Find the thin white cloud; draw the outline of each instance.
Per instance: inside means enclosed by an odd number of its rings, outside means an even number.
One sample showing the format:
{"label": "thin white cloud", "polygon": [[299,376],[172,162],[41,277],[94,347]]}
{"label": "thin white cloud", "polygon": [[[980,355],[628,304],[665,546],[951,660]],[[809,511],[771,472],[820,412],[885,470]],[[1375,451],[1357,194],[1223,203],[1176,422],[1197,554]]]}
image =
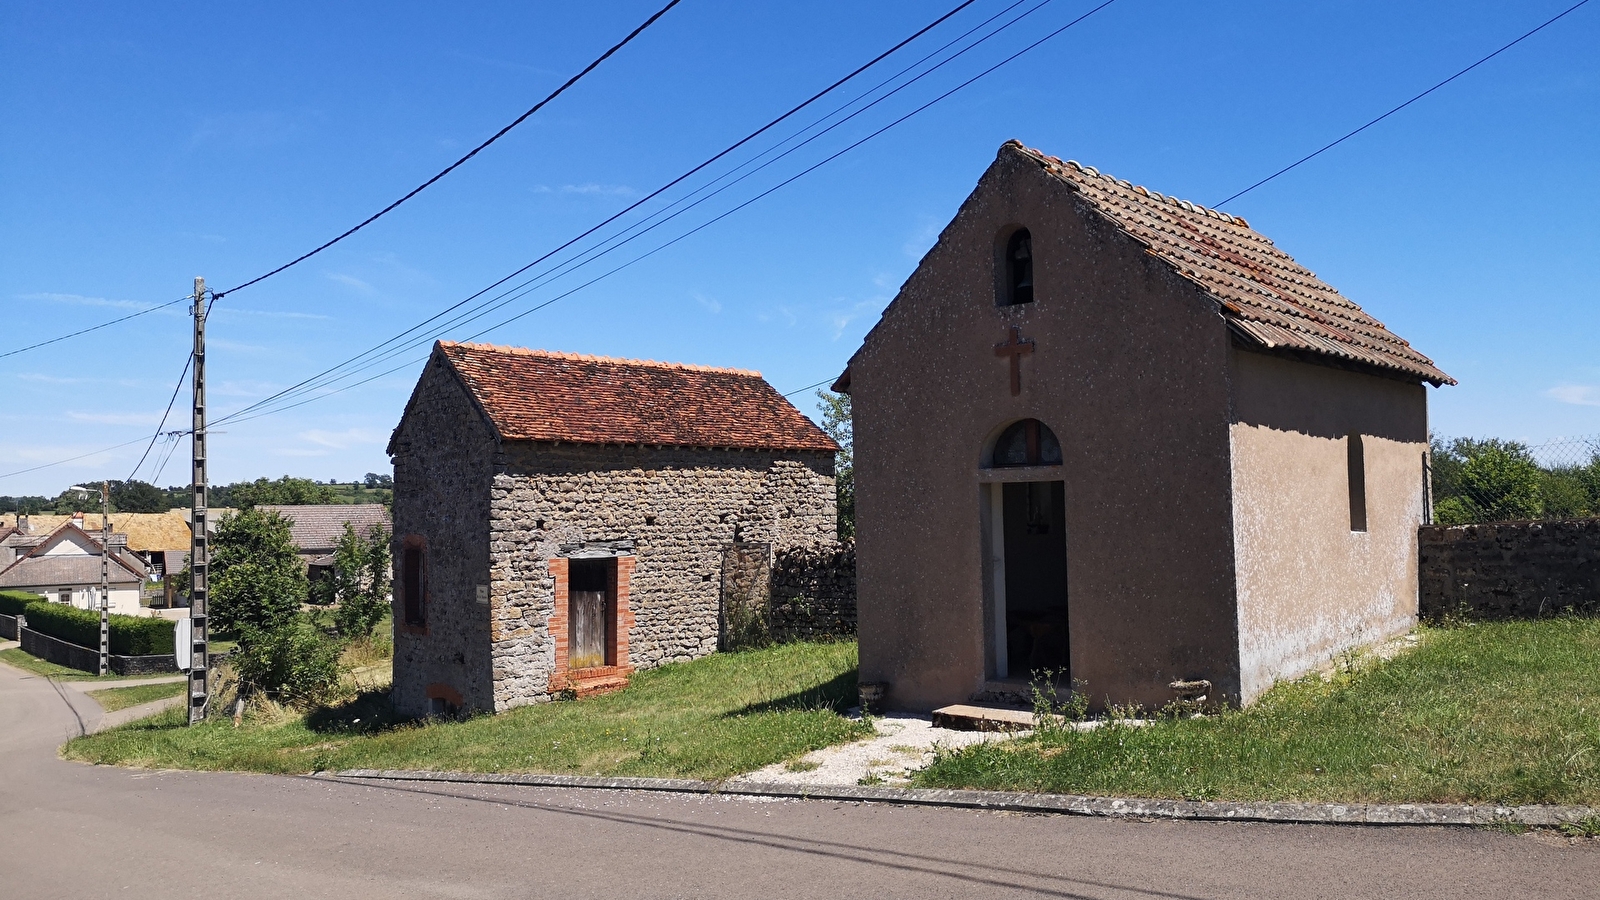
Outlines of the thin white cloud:
{"label": "thin white cloud", "polygon": [[698,304],[706,309],[712,314],[716,314],[722,311],[722,304],[714,298],[705,295],[698,292],[692,292],[691,296]]}
{"label": "thin white cloud", "polygon": [[1553,387],[1546,391],[1546,395],[1562,403],[1584,406],[1600,406],[1600,387],[1570,384]]}
{"label": "thin white cloud", "polygon": [[281,385],[272,382],[239,380],[216,382],[207,387],[213,396],[248,398],[262,397],[274,393],[281,389]]}
{"label": "thin white cloud", "polygon": [[37,292],[17,295],[17,299],[32,301],[40,301],[73,305],[103,307],[140,311],[154,308],[157,304],[128,300],[120,300],[57,292]]}
{"label": "thin white cloud", "polygon": [[351,428],[343,431],[331,431],[316,429],[299,432],[297,437],[309,443],[335,450],[343,450],[355,446],[382,442],[387,437],[383,433],[373,429]]}
{"label": "thin white cloud", "polygon": [[376,291],[369,283],[356,277],[341,273],[328,273],[327,277],[331,280],[344,285],[365,294],[372,294]]}
{"label": "thin white cloud", "polygon": [[609,196],[630,196],[637,193],[633,188],[623,185],[604,185],[596,183],[586,183],[584,184],[569,184],[561,186],[560,191],[564,193],[586,195]]}
{"label": "thin white cloud", "polygon": [[63,385],[73,385],[100,384],[131,388],[147,386],[146,382],[134,379],[119,378],[87,377],[80,376],[72,377],[33,372],[22,372],[15,375],[20,380],[44,384]]}
{"label": "thin white cloud", "polygon": [[129,425],[152,426],[160,422],[160,414],[154,413],[94,413],[74,411],[69,411],[65,414],[67,419],[78,422],[106,425]]}
{"label": "thin white cloud", "polygon": [[218,310],[226,314],[271,318],[318,320],[331,320],[333,317],[327,315],[290,311],[259,310],[234,308],[227,308]]}

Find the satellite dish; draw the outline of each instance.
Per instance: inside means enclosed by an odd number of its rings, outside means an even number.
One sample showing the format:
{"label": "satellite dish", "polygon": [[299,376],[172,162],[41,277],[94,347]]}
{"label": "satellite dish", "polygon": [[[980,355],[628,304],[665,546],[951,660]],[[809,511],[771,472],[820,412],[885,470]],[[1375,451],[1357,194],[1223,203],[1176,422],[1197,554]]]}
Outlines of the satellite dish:
{"label": "satellite dish", "polygon": [[177,667],[182,671],[187,672],[192,668],[193,658],[192,619],[186,616],[175,621],[175,655]]}

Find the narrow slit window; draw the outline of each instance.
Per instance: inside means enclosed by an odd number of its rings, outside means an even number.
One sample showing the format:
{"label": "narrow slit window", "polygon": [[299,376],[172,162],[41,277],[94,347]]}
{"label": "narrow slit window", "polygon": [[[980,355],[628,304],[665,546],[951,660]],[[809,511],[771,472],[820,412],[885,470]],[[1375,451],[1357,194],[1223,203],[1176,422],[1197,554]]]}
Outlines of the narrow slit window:
{"label": "narrow slit window", "polygon": [[402,588],[405,624],[413,626],[421,626],[426,624],[425,593],[425,575],[422,547],[414,544],[409,544],[403,548],[402,563]]}
{"label": "narrow slit window", "polygon": [[1364,443],[1360,434],[1352,432],[1347,439],[1347,474],[1349,501],[1350,531],[1355,532],[1367,532],[1367,515]]}

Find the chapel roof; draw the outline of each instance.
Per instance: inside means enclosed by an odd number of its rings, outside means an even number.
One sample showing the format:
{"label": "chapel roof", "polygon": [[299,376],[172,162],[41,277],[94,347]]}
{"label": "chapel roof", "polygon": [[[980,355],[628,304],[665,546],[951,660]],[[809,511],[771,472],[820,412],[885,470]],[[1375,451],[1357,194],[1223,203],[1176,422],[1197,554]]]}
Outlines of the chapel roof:
{"label": "chapel roof", "polygon": [[1070,160],[1064,161],[1012,141],[1007,146],[1035,160],[1048,172],[1083,197],[1089,206],[1215,299],[1231,329],[1247,342],[1269,349],[1300,351],[1393,371],[1437,385],[1457,383],[1429,359],[1257,232],[1244,219],[1146,189]]}
{"label": "chapel roof", "polygon": [[754,371],[645,360],[612,358],[484,344],[440,341],[435,352],[447,360],[504,440],[606,444],[637,444],[723,448],[836,451],[838,445]]}

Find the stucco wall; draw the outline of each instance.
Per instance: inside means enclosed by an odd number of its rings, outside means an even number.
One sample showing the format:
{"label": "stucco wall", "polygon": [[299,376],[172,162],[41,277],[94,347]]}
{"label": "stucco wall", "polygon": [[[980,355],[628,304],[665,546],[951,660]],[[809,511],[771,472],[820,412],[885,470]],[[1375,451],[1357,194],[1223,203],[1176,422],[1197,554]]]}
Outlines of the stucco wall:
{"label": "stucco wall", "polygon": [[[1301,675],[1343,651],[1406,631],[1417,619],[1417,528],[1423,516],[1423,458],[1427,448],[1426,393],[1422,385],[1236,349],[1232,353],[1233,419],[1231,437],[1242,701],[1247,703],[1276,680]],[[1361,434],[1365,462],[1367,531],[1352,531],[1347,455],[1350,432]]]}
{"label": "stucco wall", "polygon": [[831,453],[508,444],[492,486],[492,551],[491,596],[496,710],[548,699],[554,653],[547,626],[554,609],[554,584],[547,561],[567,547],[594,542],[632,541],[635,559],[629,601],[635,624],[629,635],[629,663],[639,669],[699,657],[717,650],[720,577],[723,551],[735,542],[768,542],[775,548],[833,540],[835,533],[833,457]]}
{"label": "stucco wall", "polygon": [[[889,682],[888,704],[913,709],[964,701],[982,689],[992,670],[992,638],[981,525],[980,457],[986,442],[1007,423],[1029,416],[1043,421],[1062,441],[1066,498],[1072,673],[1096,701],[1166,703],[1174,678],[1209,678],[1225,691],[1237,692],[1236,623],[1232,601],[1226,329],[1212,302],[1083,205],[1081,200],[1018,153],[1003,150],[851,363],[856,468],[858,609],[862,680]],[[1032,232],[1036,302],[1010,307],[995,306],[995,245],[1008,225],[1024,225]],[[1008,359],[994,355],[1014,324],[1036,348],[1022,363],[1022,393],[1011,396]]]}
{"label": "stucco wall", "polygon": [[[429,713],[429,685],[444,685],[460,695],[468,709],[493,709],[493,679],[488,650],[490,633],[487,611],[475,603],[476,585],[489,583],[489,494],[496,441],[463,388],[435,357],[424,371],[395,439],[393,526],[395,652],[393,698],[397,710],[410,716]],[[422,630],[405,628],[402,566],[404,540],[419,535],[425,543],[427,626]]]}

